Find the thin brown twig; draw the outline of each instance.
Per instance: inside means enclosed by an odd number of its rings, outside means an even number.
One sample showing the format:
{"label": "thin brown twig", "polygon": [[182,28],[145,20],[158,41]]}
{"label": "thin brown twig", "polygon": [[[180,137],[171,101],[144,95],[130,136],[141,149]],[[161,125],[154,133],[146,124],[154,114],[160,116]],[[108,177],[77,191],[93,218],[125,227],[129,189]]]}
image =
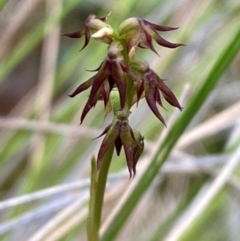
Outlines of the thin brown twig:
{"label": "thin brown twig", "polygon": [[[216,172],[212,173],[213,167],[217,165],[222,165],[228,157],[226,156],[215,156],[199,157],[197,158],[192,156],[188,156],[180,163],[170,160],[164,164],[160,173],[169,175],[172,174],[188,174],[192,175],[202,173],[210,173],[216,175]],[[89,179],[81,179],[81,180],[67,184],[64,184],[37,191],[32,193],[12,198],[5,200],[0,202],[0,210],[4,210],[10,208],[38,200],[50,197],[54,195],[65,194],[69,192],[75,192],[89,187],[90,184]],[[125,180],[128,175],[126,167],[124,170],[118,173],[109,176],[109,182],[112,183]],[[179,154],[182,158],[183,154],[175,151],[169,159],[179,159]],[[240,189],[240,186],[236,180],[235,184],[238,185],[238,189]]]}
{"label": "thin brown twig", "polygon": [[176,146],[176,148],[182,149],[183,148],[196,141],[207,137],[215,134],[221,131],[222,130],[227,128],[239,121],[239,119],[235,117],[240,115],[240,101],[235,104],[229,107],[225,110],[214,116],[191,130],[190,130],[182,136]]}
{"label": "thin brown twig", "polygon": [[[72,137],[78,137],[84,135],[93,138],[99,134],[100,130],[86,127],[82,125],[78,126],[63,124],[54,123],[46,121],[38,120],[30,120],[23,118],[10,118],[0,117],[0,128],[9,129],[13,129],[28,130],[37,132],[56,133]],[[239,114],[240,106],[240,102],[237,103],[229,107],[225,110],[216,115],[184,134],[177,145],[178,148],[182,148],[186,147],[190,143],[192,143],[202,138],[205,138],[215,134],[235,124],[239,120],[235,117]],[[146,150],[152,147],[152,143],[147,141],[146,146]]]}
{"label": "thin brown twig", "polygon": [[98,129],[89,128],[85,126],[62,124],[55,123],[43,120],[30,120],[23,118],[10,118],[0,117],[0,126],[1,128],[17,130],[15,129],[24,130],[25,130],[43,133],[57,133],[61,135],[72,137],[76,138],[84,135],[89,137],[92,138],[96,137],[100,132]]}
{"label": "thin brown twig", "polygon": [[43,239],[47,233],[48,233],[54,228],[60,224],[60,223],[71,215],[75,213],[76,213],[76,211],[80,209],[80,208],[83,204],[83,199],[75,201],[72,205],[67,207],[59,213],[52,219],[46,224],[31,236],[28,240],[29,241],[39,241]]}
{"label": "thin brown twig", "polygon": [[197,219],[204,211],[227,182],[233,171],[239,162],[240,160],[240,145],[238,148],[229,160],[223,167],[219,173],[211,183],[205,192],[201,196],[201,198],[196,198],[185,212],[177,221],[170,231],[166,238],[163,240],[168,241],[176,241],[181,239],[181,238],[188,229],[194,224]]}
{"label": "thin brown twig", "polygon": [[[66,211],[61,212],[58,216],[54,218],[42,228],[41,233],[39,231],[39,234],[38,239],[34,239],[29,241],[39,241],[44,237],[44,241],[52,241],[59,240],[65,234],[75,227],[78,224],[84,221],[87,217],[88,212],[88,208],[84,207],[81,211],[77,212],[72,212],[72,209],[69,209]],[[115,187],[112,191],[114,192],[108,192],[104,199],[106,203],[114,199],[119,193],[123,191],[123,187],[121,188],[117,188],[117,193]],[[67,216],[70,217],[66,220],[63,216]],[[63,224],[60,223],[63,222]]]}

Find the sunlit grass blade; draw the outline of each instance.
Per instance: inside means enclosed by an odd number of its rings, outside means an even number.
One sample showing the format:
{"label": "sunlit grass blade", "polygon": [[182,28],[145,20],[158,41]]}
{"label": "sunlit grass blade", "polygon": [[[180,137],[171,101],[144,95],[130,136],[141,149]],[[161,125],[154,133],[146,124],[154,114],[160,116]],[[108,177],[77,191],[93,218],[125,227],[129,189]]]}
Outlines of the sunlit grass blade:
{"label": "sunlit grass blade", "polygon": [[170,153],[177,141],[199,109],[207,98],[210,93],[216,85],[219,80],[221,76],[232,61],[238,52],[240,47],[240,29],[238,28],[235,34],[231,40],[224,49],[221,54],[217,59],[213,67],[205,80],[202,85],[194,95],[188,105],[184,110],[182,114],[169,131],[168,134],[162,144],[157,153],[144,173],[141,177],[138,184],[129,196],[125,201],[114,217],[114,221],[110,225],[104,234],[101,240],[108,241],[114,240],[117,235],[127,219],[130,215],[141,198],[148,188],[164,162]]}
{"label": "sunlit grass blade", "polygon": [[7,0],[2,0],[0,3],[0,11],[1,11],[7,2]]}

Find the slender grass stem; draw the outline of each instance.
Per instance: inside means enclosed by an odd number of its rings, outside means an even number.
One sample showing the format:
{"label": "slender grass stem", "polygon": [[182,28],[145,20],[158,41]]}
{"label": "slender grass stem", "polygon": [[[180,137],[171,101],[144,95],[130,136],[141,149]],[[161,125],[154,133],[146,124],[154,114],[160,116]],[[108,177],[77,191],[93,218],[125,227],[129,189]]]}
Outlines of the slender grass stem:
{"label": "slender grass stem", "polygon": [[102,210],[104,195],[106,184],[109,167],[111,162],[113,153],[114,145],[112,145],[109,149],[104,157],[104,159],[100,170],[98,171],[97,172],[96,166],[96,162],[95,158],[92,159],[92,163],[91,164],[92,168],[91,173],[91,182],[90,193],[89,212],[88,225],[87,229],[88,237],[88,241],[98,241],[99,239],[99,231],[101,223],[101,218]]}
{"label": "slender grass stem", "polygon": [[149,165],[144,173],[141,177],[137,185],[128,197],[123,201],[121,206],[116,213],[114,217],[114,221],[110,225],[103,235],[101,241],[109,241],[114,240],[117,235],[121,229],[139,201],[154,179],[163,164],[172,150],[178,139],[182,134],[187,127],[190,122],[199,109],[215,86],[223,73],[229,65],[234,58],[238,52],[240,47],[240,29],[237,29],[235,34],[221,54],[218,58],[209,74],[202,85],[196,93],[182,114],[169,131],[168,134],[162,144],[152,161]]}

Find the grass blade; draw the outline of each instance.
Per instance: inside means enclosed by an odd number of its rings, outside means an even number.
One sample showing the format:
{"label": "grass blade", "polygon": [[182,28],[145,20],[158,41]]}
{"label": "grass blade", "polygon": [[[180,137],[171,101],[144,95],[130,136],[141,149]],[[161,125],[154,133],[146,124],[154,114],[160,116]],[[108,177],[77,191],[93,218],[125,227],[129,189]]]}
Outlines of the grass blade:
{"label": "grass blade", "polygon": [[203,84],[195,94],[190,102],[182,114],[169,131],[162,145],[155,156],[143,175],[140,179],[138,185],[136,185],[129,197],[125,200],[123,204],[116,214],[113,221],[108,228],[104,234],[101,240],[105,241],[105,240],[109,241],[113,240],[121,229],[127,219],[130,215],[141,198],[143,194],[144,194],[168,156],[179,138],[206,99],[210,93],[214,88],[221,76],[232,61],[238,52],[240,47],[240,29],[237,29],[235,34],[231,40],[217,60]]}

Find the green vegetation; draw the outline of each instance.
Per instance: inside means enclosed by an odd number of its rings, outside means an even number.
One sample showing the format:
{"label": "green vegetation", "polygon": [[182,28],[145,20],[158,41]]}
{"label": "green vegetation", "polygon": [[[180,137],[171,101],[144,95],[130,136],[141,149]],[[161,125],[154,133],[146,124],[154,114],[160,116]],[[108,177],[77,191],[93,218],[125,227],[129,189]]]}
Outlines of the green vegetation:
{"label": "green vegetation", "polygon": [[79,29],[89,14],[93,13],[98,16],[103,16],[112,11],[108,21],[114,27],[118,26],[123,20],[133,16],[142,18],[157,24],[181,28],[176,31],[163,33],[162,36],[172,42],[183,43],[187,46],[172,50],[153,45],[160,56],[142,48],[137,55],[142,59],[146,60],[149,64],[174,92],[183,108],[182,113],[165,102],[161,111],[168,128],[164,128],[142,99],[139,103],[138,107],[134,106],[130,119],[130,125],[139,130],[145,138],[145,150],[138,162],[136,177],[130,180],[124,153],[118,157],[114,152],[107,183],[102,215],[101,241],[120,240],[184,241],[237,240],[240,235],[239,226],[239,210],[238,206],[240,186],[239,173],[240,150],[239,109],[239,78],[240,21],[239,17],[240,5],[238,1],[221,2],[213,0],[195,1],[134,1],[104,1],[94,5],[87,1],[47,1],[38,0],[35,4],[22,7],[28,0],[21,0],[16,8],[9,0],[1,11],[0,36],[0,185],[0,239],[5,241],[16,240],[87,240],[87,224],[91,169],[91,160],[97,155],[102,139],[93,140],[112,121],[112,112],[105,117],[103,111],[104,105],[100,102],[87,115],[81,126],[79,117],[89,96],[88,90],[72,99],[68,96],[78,85],[92,76],[87,70],[97,68],[105,55],[108,46],[91,40],[89,46],[79,53],[84,41],[64,38],[61,34]]}

